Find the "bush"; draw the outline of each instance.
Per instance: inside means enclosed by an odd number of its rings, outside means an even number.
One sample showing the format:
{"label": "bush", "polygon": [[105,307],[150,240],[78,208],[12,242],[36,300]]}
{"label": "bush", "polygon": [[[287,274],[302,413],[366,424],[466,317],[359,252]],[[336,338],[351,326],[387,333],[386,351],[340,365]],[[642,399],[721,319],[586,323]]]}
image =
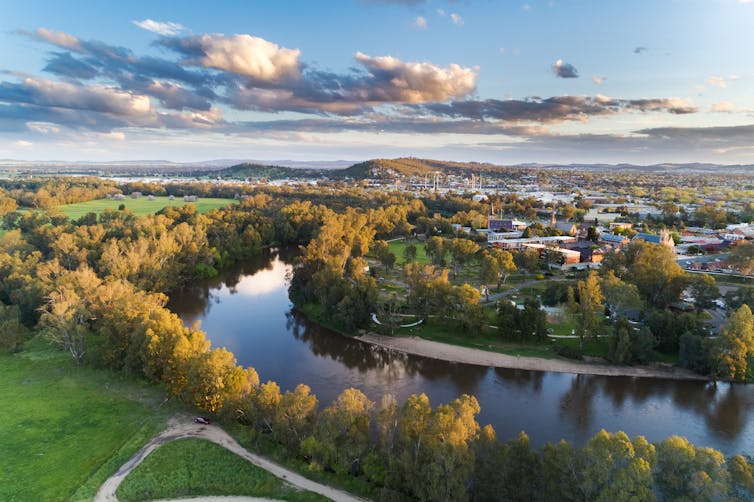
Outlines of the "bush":
{"label": "bush", "polygon": [[581,350],[573,348],[569,346],[565,345],[555,345],[555,352],[560,356],[571,359],[579,360],[583,360],[583,354]]}

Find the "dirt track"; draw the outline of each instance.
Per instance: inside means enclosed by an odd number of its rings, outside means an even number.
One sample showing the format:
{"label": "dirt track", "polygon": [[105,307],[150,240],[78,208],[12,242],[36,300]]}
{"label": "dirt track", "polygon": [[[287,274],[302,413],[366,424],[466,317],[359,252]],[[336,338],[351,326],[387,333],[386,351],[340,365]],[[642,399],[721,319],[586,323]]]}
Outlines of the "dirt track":
{"label": "dirt track", "polygon": [[[170,419],[168,428],[156,436],[123,465],[118,471],[105,481],[98,491],[93,500],[97,502],[113,502],[118,500],[116,494],[118,488],[127,475],[145,459],[154,449],[167,442],[184,438],[196,438],[208,440],[223,447],[290,484],[298,488],[314,492],[336,501],[360,501],[361,499],[340,490],[315,482],[249,451],[244,448],[234,439],[218,426],[194,424],[192,416],[180,415]],[[237,502],[247,502],[265,500],[251,497],[210,497],[203,499],[191,499],[193,502],[199,500]]]}

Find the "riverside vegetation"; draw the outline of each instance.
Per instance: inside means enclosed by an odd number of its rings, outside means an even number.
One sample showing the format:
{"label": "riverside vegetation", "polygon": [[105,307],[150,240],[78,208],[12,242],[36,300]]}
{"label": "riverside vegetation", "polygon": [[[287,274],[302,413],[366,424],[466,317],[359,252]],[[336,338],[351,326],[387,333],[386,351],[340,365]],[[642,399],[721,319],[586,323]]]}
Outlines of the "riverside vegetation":
{"label": "riverside vegetation", "polygon": [[[161,386],[167,394],[240,426],[249,443],[307,469],[314,475],[334,473],[333,479],[367,495],[389,499],[413,497],[423,500],[528,500],[687,499],[692,500],[747,499],[754,494],[752,461],[741,455],[726,459],[719,451],[695,446],[676,436],[654,445],[641,438],[602,431],[581,448],[562,441],[534,451],[524,433],[507,443],[498,442],[494,430],[475,421],[480,408],[474,396],[463,395],[450,403],[433,407],[425,395],[412,395],[402,404],[389,395],[376,404],[357,389],[345,389],[333,403],[323,408],[304,383],[284,393],[274,382],[262,383],[254,368],[240,368],[229,351],[210,347],[202,331],[186,326],[164,306],[170,290],[216,271],[273,243],[306,245],[292,280],[292,297],[298,302],[316,302],[333,322],[351,331],[366,325],[375,308],[397,311],[404,308],[400,299],[379,289],[375,278],[365,271],[367,255],[378,237],[409,234],[411,226],[432,225],[424,202],[398,194],[372,193],[336,186],[314,190],[260,189],[238,205],[199,214],[192,205],[165,208],[157,214],[138,217],[126,210],[84,216],[75,221],[38,211],[3,219],[7,230],[0,240],[0,297],[3,347],[21,355],[32,333],[52,341],[80,365],[142,377]],[[449,273],[419,265],[404,304],[416,309],[439,309],[448,322],[473,332],[484,313],[477,288],[449,283]],[[725,378],[737,379],[748,375],[750,311],[743,305],[731,318],[719,343],[701,343],[706,359]],[[585,338],[591,335],[602,289],[607,284],[640,275],[646,249],[636,251],[634,258],[608,267],[614,277],[585,277],[565,294]],[[624,346],[635,335],[617,323],[616,346]],[[524,333],[525,322],[514,318],[514,337],[536,336],[537,329]],[[744,347],[734,358],[723,343]],[[3,195],[19,203],[26,192],[21,187],[16,195]],[[633,284],[641,300],[644,293],[639,282]],[[672,277],[666,288],[677,288]]]}

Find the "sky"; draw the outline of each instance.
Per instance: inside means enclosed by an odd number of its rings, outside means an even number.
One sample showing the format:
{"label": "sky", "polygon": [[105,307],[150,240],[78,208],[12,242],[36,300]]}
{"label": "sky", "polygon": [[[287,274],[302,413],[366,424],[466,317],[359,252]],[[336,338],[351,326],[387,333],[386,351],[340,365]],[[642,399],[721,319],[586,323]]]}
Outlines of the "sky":
{"label": "sky", "polygon": [[363,160],[368,158],[410,156],[461,161],[569,163],[621,163],[709,162],[725,164],[754,163],[754,0],[528,0],[465,0],[219,1],[132,0],[127,2],[0,0],[0,159],[90,161],[160,159],[183,162],[219,159]]}

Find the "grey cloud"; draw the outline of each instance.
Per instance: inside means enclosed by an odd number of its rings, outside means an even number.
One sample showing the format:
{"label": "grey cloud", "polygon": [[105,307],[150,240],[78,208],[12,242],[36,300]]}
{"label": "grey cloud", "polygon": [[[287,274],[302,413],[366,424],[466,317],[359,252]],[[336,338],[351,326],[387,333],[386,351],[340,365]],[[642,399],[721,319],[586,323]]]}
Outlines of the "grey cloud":
{"label": "grey cloud", "polygon": [[556,76],[562,78],[578,78],[579,76],[577,69],[571,64],[567,63],[560,59],[559,59],[553,64],[552,69]]}
{"label": "grey cloud", "polygon": [[43,70],[44,71],[65,77],[82,80],[88,80],[93,78],[99,74],[98,70],[94,67],[86,62],[73,57],[69,52],[54,52],[51,56]]}
{"label": "grey cloud", "polygon": [[492,99],[480,101],[469,100],[446,103],[433,103],[420,106],[417,110],[428,114],[456,118],[462,117],[479,120],[497,120],[507,122],[529,122],[552,123],[575,120],[587,121],[589,117],[636,111],[646,112],[650,111],[667,112],[677,114],[697,112],[697,108],[690,102],[676,98],[658,99],[639,99],[635,100],[617,99],[598,95],[594,97],[586,96],[560,96],[545,98],[533,97],[521,100],[498,100]]}
{"label": "grey cloud", "polygon": [[642,46],[638,46],[634,48],[633,53],[639,55],[648,52],[648,48]]}

